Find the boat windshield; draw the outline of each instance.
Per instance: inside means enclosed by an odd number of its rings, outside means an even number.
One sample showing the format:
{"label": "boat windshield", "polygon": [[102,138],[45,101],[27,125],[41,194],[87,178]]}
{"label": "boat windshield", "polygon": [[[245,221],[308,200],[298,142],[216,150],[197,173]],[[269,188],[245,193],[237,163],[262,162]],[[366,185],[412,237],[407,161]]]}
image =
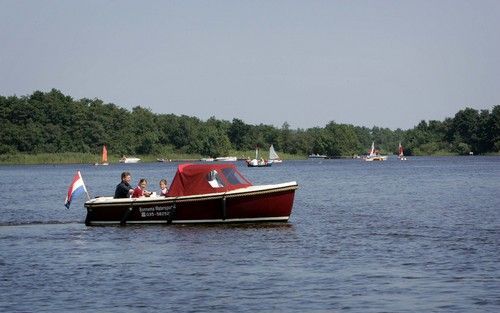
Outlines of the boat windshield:
{"label": "boat windshield", "polygon": [[230,168],[226,168],[222,169],[222,171],[228,182],[233,185],[246,184],[248,184],[248,181],[246,179],[242,177],[240,173],[229,167]]}
{"label": "boat windshield", "polygon": [[207,176],[208,183],[214,188],[219,188],[224,187],[224,184],[216,170],[211,170]]}

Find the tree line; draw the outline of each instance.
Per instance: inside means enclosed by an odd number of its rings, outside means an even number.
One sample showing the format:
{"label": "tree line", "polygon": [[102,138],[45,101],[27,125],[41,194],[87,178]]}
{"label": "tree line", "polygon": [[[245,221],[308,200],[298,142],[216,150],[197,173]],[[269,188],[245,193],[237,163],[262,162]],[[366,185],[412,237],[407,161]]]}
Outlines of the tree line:
{"label": "tree line", "polygon": [[292,129],[286,121],[280,128],[269,125],[250,125],[235,117],[232,121],[220,120],[212,117],[205,121],[195,117],[170,114],[155,114],[149,109],[137,106],[130,111],[111,103],[105,103],[98,99],[85,99],[76,100],[55,89],[48,92],[36,91],[27,96],[0,96],[0,154],[26,153],[30,154],[71,152],[97,153],[105,143],[114,155],[166,155],[175,152],[215,157],[228,155],[231,151],[248,151],[258,147],[267,148],[271,143],[279,151],[291,154],[306,155],[313,153],[323,154],[335,157],[366,154],[373,140],[383,153],[396,153],[400,141],[408,155],[457,154],[473,154],[495,153],[500,151],[500,106],[496,104],[491,111],[466,108],[457,112],[453,118],[447,118],[443,121],[422,121],[414,128],[406,130],[375,127],[369,128],[331,122],[324,126],[305,129]]}

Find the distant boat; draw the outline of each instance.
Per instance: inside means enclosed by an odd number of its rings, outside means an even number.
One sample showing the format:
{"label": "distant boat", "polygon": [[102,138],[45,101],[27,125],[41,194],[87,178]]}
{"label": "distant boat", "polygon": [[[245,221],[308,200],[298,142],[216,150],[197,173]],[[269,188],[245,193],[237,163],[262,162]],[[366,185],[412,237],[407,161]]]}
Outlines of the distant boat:
{"label": "distant boat", "polygon": [[401,144],[401,141],[399,144],[399,153],[398,158],[403,161],[403,160],[407,160],[407,159],[404,155],[404,150]]}
{"label": "distant boat", "polygon": [[128,157],[124,156],[118,161],[121,163],[138,163],[140,160],[140,158],[132,157]]}
{"label": "distant boat", "polygon": [[214,162],[214,158],[207,157],[209,158],[201,158],[200,161],[205,162]]}
{"label": "distant boat", "polygon": [[256,154],[254,159],[247,159],[246,162],[248,167],[268,167],[272,165],[273,163],[272,161],[268,160],[264,160],[263,158],[259,158],[259,151],[257,146],[256,150]]}
{"label": "distant boat", "polygon": [[227,156],[229,157],[219,157],[215,158],[215,161],[224,162],[233,162],[237,161],[237,157],[231,156]]}
{"label": "distant boat", "polygon": [[276,163],[282,163],[282,161],[279,156],[276,152],[273,146],[273,144],[271,144],[269,151],[269,162]]}
{"label": "distant boat", "polygon": [[387,160],[387,156],[380,155],[375,149],[374,144],[374,142],[372,142],[371,150],[370,151],[369,155],[364,158],[365,161],[383,161]]}
{"label": "distant boat", "polygon": [[108,154],[107,150],[106,145],[103,145],[102,152],[102,154],[101,163],[95,163],[96,167],[98,165],[109,165],[108,160]]}
{"label": "distant boat", "polygon": [[328,157],[326,155],[314,154],[310,154],[308,157],[308,158],[313,159],[324,159]]}

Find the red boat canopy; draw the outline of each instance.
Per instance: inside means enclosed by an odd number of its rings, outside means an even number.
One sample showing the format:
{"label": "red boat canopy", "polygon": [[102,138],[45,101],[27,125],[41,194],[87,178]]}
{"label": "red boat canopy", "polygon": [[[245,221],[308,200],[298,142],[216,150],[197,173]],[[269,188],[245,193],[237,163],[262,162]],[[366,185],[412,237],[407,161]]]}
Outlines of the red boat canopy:
{"label": "red boat canopy", "polygon": [[228,164],[182,164],[178,166],[178,169],[169,189],[167,196],[182,196],[223,192],[246,187],[253,185],[238,172],[234,164]]}

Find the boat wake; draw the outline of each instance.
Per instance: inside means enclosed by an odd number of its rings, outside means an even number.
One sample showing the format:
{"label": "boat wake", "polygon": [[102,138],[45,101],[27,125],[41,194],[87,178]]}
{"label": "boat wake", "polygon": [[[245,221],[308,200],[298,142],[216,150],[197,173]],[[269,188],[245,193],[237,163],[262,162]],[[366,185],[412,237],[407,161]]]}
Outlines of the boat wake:
{"label": "boat wake", "polygon": [[0,222],[0,227],[7,226],[20,226],[41,225],[48,225],[69,224],[84,224],[84,223],[83,219],[82,221],[16,221],[4,222]]}

